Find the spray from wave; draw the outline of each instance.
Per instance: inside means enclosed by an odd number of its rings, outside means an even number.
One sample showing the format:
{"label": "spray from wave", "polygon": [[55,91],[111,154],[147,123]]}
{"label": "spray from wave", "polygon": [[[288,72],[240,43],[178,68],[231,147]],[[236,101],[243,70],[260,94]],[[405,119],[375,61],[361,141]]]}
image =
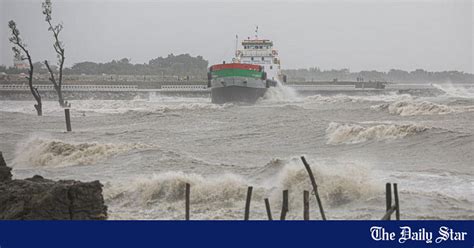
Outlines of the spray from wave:
{"label": "spray from wave", "polygon": [[393,103],[376,105],[371,107],[373,110],[377,110],[379,111],[387,109],[390,114],[404,116],[429,115],[440,115],[444,114],[465,112],[470,111],[474,111],[474,106],[450,106],[442,104],[438,104],[426,101],[398,101]]}
{"label": "spray from wave", "polygon": [[299,99],[298,93],[292,88],[285,85],[278,81],[276,87],[269,87],[267,91],[263,97],[262,101],[267,102],[291,102],[298,101]]}
{"label": "spray from wave", "polygon": [[474,98],[474,88],[472,87],[466,87],[462,85],[444,84],[432,84],[432,86],[442,91],[447,95],[452,97],[465,98],[470,98],[470,99]]}
{"label": "spray from wave", "polygon": [[383,124],[366,127],[355,124],[343,124],[331,122],[326,130],[327,142],[329,144],[355,144],[373,140],[377,141],[386,140],[391,140],[401,138],[418,134],[426,131],[431,128],[412,124],[401,125],[389,124]]}
{"label": "spray from wave", "polygon": [[36,138],[33,138],[18,147],[15,158],[13,162],[14,166],[61,166],[84,165],[89,165],[106,159],[112,156],[130,151],[136,149],[145,149],[153,147],[149,145],[135,143],[131,144],[111,144],[89,143],[68,143],[61,141]]}

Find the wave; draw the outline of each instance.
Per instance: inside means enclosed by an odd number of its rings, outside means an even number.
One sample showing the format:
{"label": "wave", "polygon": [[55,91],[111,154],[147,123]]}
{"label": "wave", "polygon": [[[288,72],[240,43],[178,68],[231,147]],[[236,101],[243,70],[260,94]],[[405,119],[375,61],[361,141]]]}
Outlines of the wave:
{"label": "wave", "polygon": [[467,98],[474,98],[474,88],[472,87],[468,88],[460,85],[446,84],[432,84],[432,86],[439,90],[443,92],[447,95],[452,97]]}
{"label": "wave", "polygon": [[235,175],[229,174],[211,178],[206,178],[201,175],[195,174],[187,174],[179,171],[177,172],[167,172],[150,176],[136,178],[125,184],[119,184],[106,189],[105,194],[107,200],[113,202],[120,202],[126,205],[132,205],[147,206],[152,205],[158,202],[163,203],[171,203],[183,201],[185,194],[185,184],[189,182],[192,192],[190,199],[192,204],[206,204],[214,202],[232,202],[244,199],[247,191],[245,181],[241,178]]}
{"label": "wave", "polygon": [[313,102],[320,103],[349,103],[370,102],[388,102],[402,100],[410,100],[414,98],[410,95],[406,94],[385,94],[377,95],[355,96],[342,95],[337,95],[331,96],[315,95],[306,97],[303,101],[313,103]]}
{"label": "wave", "polygon": [[89,143],[67,143],[62,141],[37,138],[33,138],[22,144],[18,147],[13,163],[16,166],[61,166],[84,165],[89,165],[106,159],[114,155],[125,153],[131,150],[152,148],[152,146],[138,143],[124,144],[111,144]]}
{"label": "wave", "polygon": [[[211,176],[206,176],[178,171],[162,173],[150,176],[140,176],[130,180],[126,183],[110,183],[105,185],[104,192],[105,199],[112,212],[112,218],[143,218],[143,214],[151,218],[181,218],[185,194],[185,184],[189,183],[191,187],[190,201],[193,211],[193,218],[212,219],[218,218],[233,219],[241,219],[248,186],[253,186],[252,203],[252,209],[264,209],[263,198],[269,198],[272,206],[280,206],[282,189],[289,190],[289,197],[290,209],[300,209],[302,204],[301,197],[303,190],[311,190],[311,184],[306,171],[300,160],[296,158],[290,159],[274,159],[256,173],[263,178],[246,178],[233,174],[226,174]],[[366,179],[368,170],[351,165],[350,168],[341,168],[314,163],[312,169],[318,183],[320,195],[326,206],[336,207],[372,197],[374,191],[372,185],[368,184]],[[265,218],[264,212],[253,212],[253,218]],[[134,214],[137,209],[146,209],[146,213]],[[316,204],[314,197],[310,197],[311,204]],[[289,218],[300,218],[296,215]],[[297,212],[291,211],[290,215]],[[173,216],[177,211],[178,215]]]}
{"label": "wave", "polygon": [[[129,112],[152,113],[163,113],[189,111],[207,111],[222,110],[234,106],[231,104],[227,104],[221,105],[213,104],[208,101],[203,101],[187,102],[186,100],[172,99],[173,100],[159,101],[137,100],[77,100],[71,101],[71,114],[74,116],[112,114],[121,114]],[[37,114],[33,108],[34,102],[30,101],[2,101],[0,107],[0,111],[5,112],[13,112],[31,114]],[[56,102],[50,101],[43,101],[43,114],[48,115],[59,116],[64,114],[64,110]]]}
{"label": "wave", "polygon": [[268,88],[265,94],[261,100],[263,102],[292,102],[300,100],[300,98],[298,94],[295,89],[292,88],[282,84],[283,83],[278,82],[276,86],[277,87],[272,87]]}
{"label": "wave", "polygon": [[430,129],[429,127],[422,126],[411,124],[402,125],[390,124],[382,124],[366,127],[355,124],[343,124],[331,122],[326,130],[327,142],[329,144],[355,144],[373,140],[377,141],[386,140],[391,140],[414,135],[424,132]]}
{"label": "wave", "polygon": [[181,103],[177,102],[173,103],[168,103],[144,101],[85,101],[76,103],[73,105],[73,109],[79,111],[103,113],[109,113],[114,114],[130,112],[141,112],[164,113],[178,111],[212,110],[218,110],[226,108],[233,106],[230,104],[218,105],[210,103],[196,102],[189,102]]}
{"label": "wave", "polygon": [[380,111],[383,110],[388,110],[389,114],[404,116],[429,115],[440,115],[445,114],[465,112],[470,111],[474,111],[474,106],[450,106],[442,104],[438,104],[426,101],[398,101],[393,103],[376,105],[371,107],[372,109]]}
{"label": "wave", "polygon": [[[373,196],[375,187],[366,181],[370,171],[367,167],[359,165],[348,163],[341,164],[327,163],[319,161],[308,161],[318,185],[318,191],[322,199],[324,205],[332,207],[338,207],[355,201],[364,200]],[[278,172],[275,178],[270,177],[266,182],[275,182],[276,186],[273,191],[274,198],[280,198],[281,190],[289,189],[290,197],[290,207],[293,209],[300,209],[302,204],[301,197],[304,190],[312,191],[312,186],[307,172],[299,157],[285,160],[274,160],[265,166],[264,171],[276,166]],[[316,204],[314,197],[310,197],[311,204]]]}

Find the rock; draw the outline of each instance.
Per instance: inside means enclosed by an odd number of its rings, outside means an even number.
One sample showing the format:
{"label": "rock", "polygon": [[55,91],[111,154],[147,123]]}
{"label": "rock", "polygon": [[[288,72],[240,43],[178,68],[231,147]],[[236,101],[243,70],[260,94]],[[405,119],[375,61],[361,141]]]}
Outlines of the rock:
{"label": "rock", "polygon": [[0,170],[3,179],[4,171],[8,171],[9,176],[7,180],[0,181],[0,219],[17,220],[103,220],[107,219],[107,211],[102,194],[102,185],[99,181],[87,182],[83,182],[72,180],[65,180],[55,181],[47,179],[37,175],[31,178],[20,180],[11,180],[11,175],[10,170],[4,170],[3,167],[11,169],[1,165],[5,163],[0,155]]}
{"label": "rock", "polygon": [[5,163],[2,152],[0,152],[0,182],[7,181],[11,180],[12,176],[11,172],[11,168],[7,167],[6,163]]}

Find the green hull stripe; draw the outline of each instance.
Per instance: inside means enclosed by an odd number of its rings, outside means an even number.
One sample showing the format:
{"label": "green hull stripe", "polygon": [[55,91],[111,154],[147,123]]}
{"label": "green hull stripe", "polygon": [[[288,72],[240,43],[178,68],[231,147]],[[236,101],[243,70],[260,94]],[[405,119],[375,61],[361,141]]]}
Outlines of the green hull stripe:
{"label": "green hull stripe", "polygon": [[264,72],[253,71],[253,70],[233,69],[222,69],[224,70],[212,71],[211,73],[213,77],[218,77],[216,78],[223,77],[242,77],[261,78],[263,73]]}

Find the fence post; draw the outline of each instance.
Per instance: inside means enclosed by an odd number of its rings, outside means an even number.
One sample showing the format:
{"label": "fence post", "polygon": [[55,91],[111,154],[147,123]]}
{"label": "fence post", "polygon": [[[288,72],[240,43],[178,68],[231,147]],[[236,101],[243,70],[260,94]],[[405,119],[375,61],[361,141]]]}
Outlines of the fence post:
{"label": "fence post", "polygon": [[190,184],[188,183],[186,183],[185,196],[185,216],[186,220],[189,220],[190,218]]}
{"label": "fence post", "polygon": [[283,197],[282,208],[281,213],[280,220],[284,220],[286,219],[286,215],[288,211],[288,190],[283,190]]}
{"label": "fence post", "polygon": [[[387,212],[391,209],[392,201],[391,184],[392,183],[386,183],[386,212]],[[392,217],[388,216],[388,220],[392,219],[390,218]]]}
{"label": "fence post", "polygon": [[305,190],[304,189],[303,196],[303,201],[304,215],[303,213],[304,220],[308,220],[310,219],[309,214],[309,191]]}
{"label": "fence post", "polygon": [[250,206],[251,198],[253,187],[249,186],[251,187],[248,187],[246,202],[245,209],[245,213],[244,220],[249,220],[249,216]]}
{"label": "fence post", "polygon": [[72,131],[71,127],[70,116],[70,109],[68,108],[66,108],[64,109],[65,113],[66,126],[67,132],[71,132]]}
{"label": "fence post", "polygon": [[266,211],[267,212],[268,220],[273,220],[272,217],[271,209],[270,206],[269,199],[267,198],[264,199],[265,203]]}
{"label": "fence post", "polygon": [[326,218],[321,201],[317,188],[317,185],[313,174],[311,169],[304,156],[301,156],[301,159],[309,175],[313,189],[314,193],[316,197],[317,201],[321,216],[323,220],[326,220]]}
{"label": "fence post", "polygon": [[399,205],[398,190],[397,183],[395,183],[393,184],[394,194],[394,198],[396,210],[396,220],[400,220],[400,212]]}

